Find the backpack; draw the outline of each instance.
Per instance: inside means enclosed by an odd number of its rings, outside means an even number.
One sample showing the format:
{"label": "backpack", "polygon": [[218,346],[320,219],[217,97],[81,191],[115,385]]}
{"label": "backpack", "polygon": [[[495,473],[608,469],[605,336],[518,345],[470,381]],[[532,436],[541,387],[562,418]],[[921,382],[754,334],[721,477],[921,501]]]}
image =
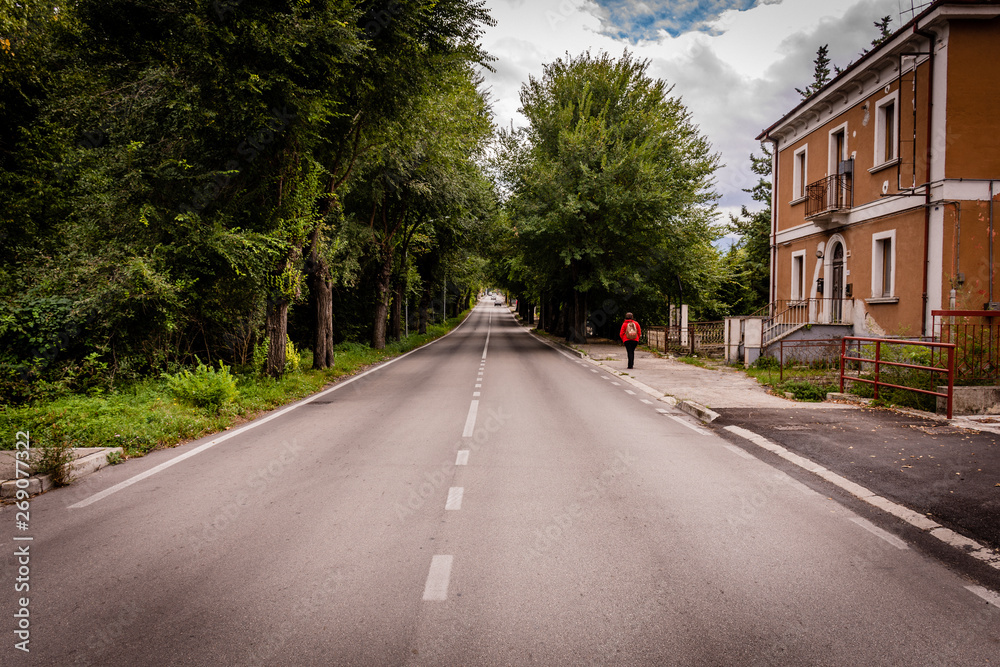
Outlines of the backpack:
{"label": "backpack", "polygon": [[626,324],[625,331],[626,338],[629,340],[638,340],[639,338],[638,328],[636,322],[630,319]]}

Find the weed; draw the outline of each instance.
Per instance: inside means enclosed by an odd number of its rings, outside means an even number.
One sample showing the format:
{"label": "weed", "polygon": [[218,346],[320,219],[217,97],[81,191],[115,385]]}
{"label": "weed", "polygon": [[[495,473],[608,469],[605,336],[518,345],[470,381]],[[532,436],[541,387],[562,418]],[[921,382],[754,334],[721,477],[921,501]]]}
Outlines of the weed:
{"label": "weed", "polygon": [[72,480],[70,465],[74,459],[71,444],[65,441],[54,441],[32,449],[31,466],[35,474],[51,476],[52,481],[55,486],[64,486],[69,484]]}

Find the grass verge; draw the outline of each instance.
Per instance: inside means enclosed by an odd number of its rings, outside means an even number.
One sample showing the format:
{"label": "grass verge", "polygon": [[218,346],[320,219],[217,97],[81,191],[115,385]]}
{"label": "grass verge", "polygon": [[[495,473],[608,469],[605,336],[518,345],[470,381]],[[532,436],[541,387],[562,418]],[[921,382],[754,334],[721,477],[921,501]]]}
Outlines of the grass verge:
{"label": "grass verge", "polygon": [[[463,314],[442,324],[429,325],[427,334],[413,334],[404,340],[387,344],[385,350],[375,350],[364,344],[346,343],[337,347],[334,367],[319,371],[310,369],[289,373],[277,380],[257,375],[236,375],[237,395],[234,400],[218,409],[196,407],[175,399],[165,378],[154,378],[99,396],[73,395],[20,407],[0,406],[0,431],[4,434],[0,449],[14,449],[16,431],[30,432],[33,447],[123,447],[126,457],[140,456],[154,449],[172,446],[244,423],[268,411],[315,393],[341,378],[355,374],[374,364],[403,354],[442,336],[457,326],[468,313]],[[300,361],[300,369],[311,368],[311,354],[307,352]]]}

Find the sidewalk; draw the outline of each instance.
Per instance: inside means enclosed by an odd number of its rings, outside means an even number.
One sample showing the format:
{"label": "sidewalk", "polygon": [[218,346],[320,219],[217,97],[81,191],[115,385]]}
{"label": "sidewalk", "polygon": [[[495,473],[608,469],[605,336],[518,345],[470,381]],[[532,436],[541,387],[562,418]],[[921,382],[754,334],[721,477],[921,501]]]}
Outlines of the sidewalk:
{"label": "sidewalk", "polygon": [[[25,471],[35,473],[32,469],[23,465],[18,466],[15,451],[7,450],[0,450],[0,500],[9,500],[15,497],[17,491],[18,469],[22,472],[22,487],[32,496],[52,488],[53,484],[50,475],[32,475],[27,478],[23,477]],[[73,460],[69,465],[71,481],[101,469],[108,465],[108,455],[114,451],[121,455],[124,450],[120,447],[97,447],[93,448],[77,448],[72,450]]]}
{"label": "sidewalk", "polygon": [[612,342],[598,340],[583,345],[565,346],[663,401],[687,408],[686,403],[708,407],[702,417],[716,433],[758,458],[823,478],[861,501],[889,513],[976,559],[988,571],[1000,575],[1000,419],[960,417],[949,421],[931,413],[873,408],[862,402],[799,402],[771,394],[753,379],[733,367],[703,368],[637,349],[633,370],[627,369],[625,348]]}

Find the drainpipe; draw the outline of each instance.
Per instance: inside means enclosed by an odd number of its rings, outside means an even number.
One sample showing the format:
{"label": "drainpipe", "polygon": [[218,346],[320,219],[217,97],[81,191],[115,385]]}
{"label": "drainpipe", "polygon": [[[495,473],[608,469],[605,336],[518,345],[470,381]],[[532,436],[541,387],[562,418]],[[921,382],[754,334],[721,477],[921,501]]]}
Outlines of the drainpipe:
{"label": "drainpipe", "polygon": [[[926,318],[928,307],[929,255],[929,242],[931,215],[930,207],[931,203],[931,178],[933,131],[933,109],[935,50],[936,34],[918,29],[915,23],[914,33],[929,39],[929,61],[927,140],[925,163],[925,206],[923,281],[921,327],[922,337],[927,337],[927,329]],[[914,66],[914,77],[917,76],[915,61]]]}
{"label": "drainpipe", "polygon": [[772,148],[772,168],[771,221],[770,256],[770,282],[768,299],[769,304],[774,302],[776,291],[776,258],[777,208],[776,208],[778,181],[778,143],[775,139],[769,138]]}
{"label": "drainpipe", "polygon": [[993,302],[993,180],[991,177],[990,182],[990,302],[991,305]]}

